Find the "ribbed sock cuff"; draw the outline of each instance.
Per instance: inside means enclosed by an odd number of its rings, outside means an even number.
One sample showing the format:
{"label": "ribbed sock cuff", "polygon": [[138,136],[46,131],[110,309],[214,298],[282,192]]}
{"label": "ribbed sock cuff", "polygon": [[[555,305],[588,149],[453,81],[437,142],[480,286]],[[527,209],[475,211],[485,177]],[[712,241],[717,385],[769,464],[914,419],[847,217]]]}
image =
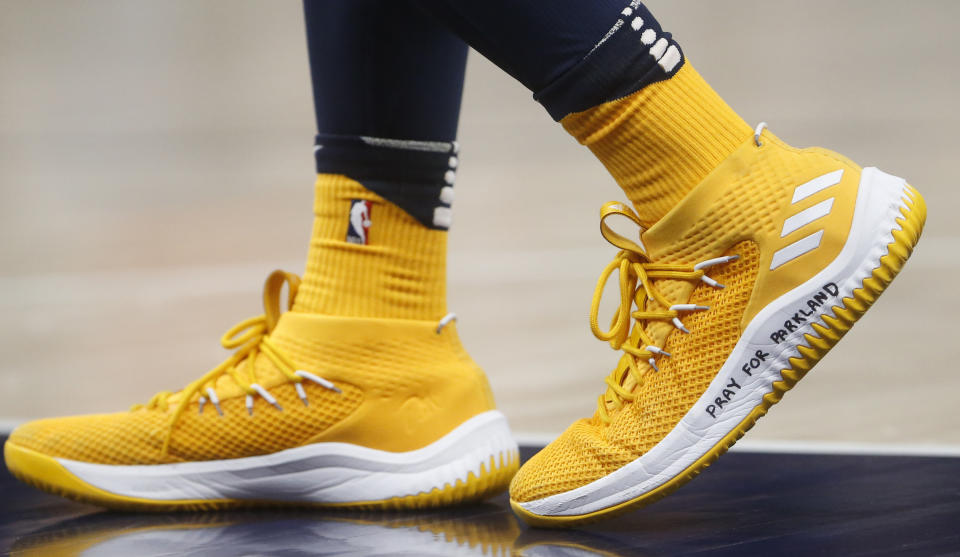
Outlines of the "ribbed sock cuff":
{"label": "ribbed sock cuff", "polygon": [[447,232],[421,225],[408,213],[351,178],[338,174],[321,174],[317,178],[313,229],[304,277],[295,301],[294,311],[344,316],[428,320],[438,319],[446,313],[446,256]]}
{"label": "ribbed sock cuff", "polygon": [[599,158],[632,202],[645,226],[650,226],[666,213],[752,134],[752,130],[702,78],[690,64],[686,63],[672,78],[646,87],[625,98],[603,104],[579,113],[569,115],[561,121],[565,129]]}

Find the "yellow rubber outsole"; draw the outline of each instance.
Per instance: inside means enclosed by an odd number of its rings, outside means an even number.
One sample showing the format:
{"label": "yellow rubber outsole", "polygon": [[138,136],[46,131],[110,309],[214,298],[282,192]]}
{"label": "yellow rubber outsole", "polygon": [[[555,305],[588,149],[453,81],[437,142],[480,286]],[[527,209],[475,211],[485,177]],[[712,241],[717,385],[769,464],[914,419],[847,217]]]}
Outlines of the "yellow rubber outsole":
{"label": "yellow rubber outsole", "polygon": [[238,508],[290,506],[364,511],[373,510],[408,510],[440,507],[483,500],[506,490],[519,465],[519,455],[516,451],[497,460],[492,456],[488,463],[481,465],[479,476],[470,471],[467,479],[422,493],[383,500],[342,503],[306,503],[264,500],[228,499],[164,501],[130,497],[109,492],[85,482],[73,474],[54,458],[8,442],[4,446],[4,457],[8,469],[20,481],[47,492],[81,502],[119,510],[168,512],[173,511],[221,510]]}
{"label": "yellow rubber outsole", "polygon": [[515,513],[531,526],[561,528],[586,524],[625,513],[653,503],[672,493],[701,473],[738,441],[774,405],[844,336],[882,293],[902,268],[919,240],[926,218],[926,205],[919,193],[912,186],[907,186],[905,201],[906,207],[900,209],[901,217],[895,219],[901,230],[892,230],[894,241],[888,244],[887,254],[880,258],[880,266],[873,270],[870,277],[864,278],[862,288],[855,289],[852,297],[842,298],[841,305],[832,307],[835,317],[821,315],[826,326],[814,324],[815,335],[804,335],[809,346],[798,346],[801,357],[789,359],[791,367],[781,370],[782,380],[773,383],[773,391],[764,396],[760,404],[708,452],[672,479],[639,497],[605,509],[582,515],[564,516],[545,516],[531,513],[511,499],[511,506]]}

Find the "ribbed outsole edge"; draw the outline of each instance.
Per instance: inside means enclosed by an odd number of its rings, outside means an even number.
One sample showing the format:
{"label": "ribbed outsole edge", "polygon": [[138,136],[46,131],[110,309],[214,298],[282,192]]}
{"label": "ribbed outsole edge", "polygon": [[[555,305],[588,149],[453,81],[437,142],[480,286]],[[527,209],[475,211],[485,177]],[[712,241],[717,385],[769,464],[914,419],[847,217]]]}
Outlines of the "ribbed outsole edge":
{"label": "ribbed outsole edge", "polygon": [[519,454],[516,450],[500,454],[498,458],[492,455],[488,462],[481,464],[479,475],[469,471],[467,478],[418,494],[381,500],[343,503],[312,503],[259,500],[230,499],[162,501],[130,497],[114,494],[91,485],[76,477],[53,458],[8,442],[3,446],[6,465],[14,477],[27,484],[46,492],[77,501],[117,510],[165,512],[176,511],[203,511],[263,507],[298,507],[368,511],[411,510],[441,507],[479,501],[505,491],[519,467]]}
{"label": "ribbed outsole edge", "polygon": [[780,371],[782,379],[773,383],[773,391],[764,396],[762,402],[708,452],[676,476],[657,488],[635,499],[588,514],[569,516],[545,516],[529,512],[511,498],[510,503],[514,512],[532,527],[560,528],[578,526],[617,516],[653,503],[669,495],[694,478],[711,465],[751,429],[759,419],[805,376],[846,333],[872,305],[902,269],[919,240],[926,218],[926,205],[920,194],[912,186],[906,185],[905,207],[900,208],[901,217],[895,219],[900,228],[891,231],[894,239],[887,247],[887,252],[880,260],[880,266],[872,270],[871,276],[864,278],[862,287],[853,291],[853,297],[843,297],[841,306],[832,307],[835,317],[820,314],[827,326],[813,325],[816,335],[805,334],[808,346],[801,345],[797,347],[802,357],[789,359],[791,367]]}

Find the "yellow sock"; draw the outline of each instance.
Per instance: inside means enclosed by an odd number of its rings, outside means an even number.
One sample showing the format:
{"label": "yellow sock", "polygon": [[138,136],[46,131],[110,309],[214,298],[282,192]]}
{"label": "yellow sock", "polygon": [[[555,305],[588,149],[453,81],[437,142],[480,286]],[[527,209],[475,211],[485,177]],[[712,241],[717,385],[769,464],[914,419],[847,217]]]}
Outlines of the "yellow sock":
{"label": "yellow sock", "polygon": [[567,115],[560,121],[566,130],[596,155],[624,190],[646,227],[660,219],[711,171],[752,134],[752,128],[728,106],[687,61],[671,78],[649,85],[626,97],[599,105],[584,111]]}
{"label": "yellow sock", "polygon": [[[314,222],[305,274],[296,298],[294,311],[344,316],[434,320],[446,315],[446,256],[447,234],[445,230],[428,228],[402,209],[344,175],[319,173],[315,187]],[[359,228],[351,225],[351,217],[364,221]]]}

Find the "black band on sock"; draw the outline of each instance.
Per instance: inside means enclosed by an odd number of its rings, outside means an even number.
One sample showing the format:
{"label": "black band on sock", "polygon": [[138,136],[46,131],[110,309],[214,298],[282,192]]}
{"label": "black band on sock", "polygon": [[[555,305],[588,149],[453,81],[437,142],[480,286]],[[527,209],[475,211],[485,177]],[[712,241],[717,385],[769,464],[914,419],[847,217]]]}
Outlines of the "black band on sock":
{"label": "black band on sock", "polygon": [[368,189],[398,206],[428,228],[446,230],[450,225],[458,147],[457,142],[441,142],[322,134],[316,136],[315,149],[316,169],[318,173],[342,174],[358,182]]}
{"label": "black band on sock", "polygon": [[645,6],[636,1],[621,12],[619,17],[605,36],[580,62],[544,88],[534,94],[534,98],[543,105],[556,121],[569,114],[583,111],[603,103],[625,97],[653,83],[669,78],[681,68],[685,60],[682,51],[670,33],[666,33]]}

